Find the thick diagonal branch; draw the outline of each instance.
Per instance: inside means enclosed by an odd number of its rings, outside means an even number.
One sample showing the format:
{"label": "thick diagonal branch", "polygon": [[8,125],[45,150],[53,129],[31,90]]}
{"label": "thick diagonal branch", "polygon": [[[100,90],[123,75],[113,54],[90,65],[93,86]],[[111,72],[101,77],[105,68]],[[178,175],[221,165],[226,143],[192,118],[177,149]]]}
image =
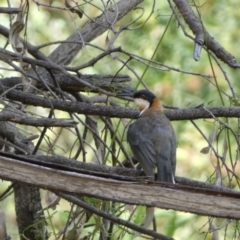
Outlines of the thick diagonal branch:
{"label": "thick diagonal branch", "polygon": [[234,56],[233,56],[222,47],[206,30],[203,25],[201,21],[195,14],[190,6],[188,1],[186,0],[173,0],[179,11],[190,28],[196,37],[195,39],[196,43],[203,44],[210,50],[221,60],[233,68],[239,68],[240,66],[238,62],[236,60]]}
{"label": "thick diagonal branch", "polygon": [[49,57],[52,61],[58,64],[65,65],[69,64],[80,50],[84,44],[84,42],[89,42],[91,41],[103,33],[111,27],[110,22],[117,21],[127,14],[129,12],[134,9],[137,5],[144,0],[120,0],[116,5],[105,11],[99,16],[97,18],[89,20],[83,27],[72,34],[65,42],[76,42],[76,44],[62,44],[51,53]]}

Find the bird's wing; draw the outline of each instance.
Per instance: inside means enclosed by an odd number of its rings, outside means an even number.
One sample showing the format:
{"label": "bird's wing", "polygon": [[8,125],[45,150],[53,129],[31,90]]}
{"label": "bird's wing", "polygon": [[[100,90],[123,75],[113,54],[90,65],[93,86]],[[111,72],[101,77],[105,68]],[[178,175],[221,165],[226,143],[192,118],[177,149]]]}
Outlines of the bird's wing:
{"label": "bird's wing", "polygon": [[151,140],[147,134],[141,129],[139,129],[139,125],[138,125],[134,123],[129,126],[129,128],[127,134],[127,140],[135,157],[136,157],[139,163],[146,175],[147,176],[153,177],[154,173],[154,167],[156,167],[156,153],[154,149],[154,146]]}
{"label": "bird's wing", "polygon": [[152,135],[152,141],[154,144],[154,148],[156,151],[157,167],[158,171],[157,178],[158,181],[171,182],[175,183],[174,182],[175,167],[176,161],[175,157],[176,149],[176,144],[175,135],[171,125],[164,125],[156,124],[154,128],[154,131]]}

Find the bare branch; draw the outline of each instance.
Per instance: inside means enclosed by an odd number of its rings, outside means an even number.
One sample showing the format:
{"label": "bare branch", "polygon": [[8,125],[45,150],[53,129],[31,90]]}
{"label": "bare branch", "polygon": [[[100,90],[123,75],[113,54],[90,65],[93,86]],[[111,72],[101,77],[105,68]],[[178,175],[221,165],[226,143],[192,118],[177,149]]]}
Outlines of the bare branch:
{"label": "bare branch", "polygon": [[[119,75],[111,75],[89,74],[84,74],[79,76],[79,79],[101,88],[107,91],[118,92],[124,92],[133,91],[133,88],[127,82],[131,81],[131,78],[129,76],[125,75],[117,74]],[[73,79],[68,77],[63,74],[54,74],[54,76],[57,80],[60,87],[62,91],[73,92],[77,92],[92,91],[94,92],[95,91],[89,88],[87,90],[86,88],[81,82],[73,80]],[[10,78],[4,78],[0,79],[0,83],[5,86],[10,87],[16,86],[17,84],[21,83],[21,78],[19,77],[12,77]],[[44,80],[47,85],[51,88],[55,88],[53,80],[49,74],[47,74]],[[36,87],[41,89],[46,87],[41,83],[43,82],[38,81]]]}
{"label": "bare branch", "polygon": [[21,62],[22,61],[27,63],[32,64],[43,67],[46,69],[48,69],[50,71],[56,70],[60,72],[66,76],[67,77],[72,79],[81,84],[86,88],[89,88],[95,91],[109,95],[112,95],[111,92],[108,92],[95,85],[85,81],[81,79],[76,76],[72,75],[66,71],[63,67],[56,64],[55,63],[42,60],[38,60],[31,58],[20,55],[22,54],[17,54],[0,48],[0,59],[8,63],[11,61],[17,61]]}
{"label": "bare branch", "polygon": [[87,210],[88,211],[107,219],[113,222],[127,227],[136,231],[153,237],[158,239],[159,240],[174,240],[174,239],[157,232],[152,230],[149,230],[145,228],[132,223],[129,221],[124,220],[106,212],[95,207],[73,196],[58,192],[56,194],[65,199]]}
{"label": "bare branch", "polygon": [[[47,108],[52,108],[68,112],[103,116],[123,118],[137,118],[139,115],[139,111],[135,109],[128,109],[120,107],[112,106],[106,106],[94,104],[83,103],[66,101],[58,99],[46,99],[42,97],[37,96],[33,94],[20,91],[16,90],[12,90],[6,93],[6,97],[12,100],[19,101],[25,104],[35,106],[39,106]],[[192,108],[186,109],[166,110],[165,113],[167,117],[171,120],[190,120],[207,118],[220,117],[231,117],[240,118],[240,112],[238,107],[211,107],[209,108]],[[0,87],[0,94],[4,94],[4,90]]]}
{"label": "bare branch", "polygon": [[69,37],[66,41],[75,42],[79,43],[73,44],[62,44],[57,48],[53,52],[49,57],[54,63],[68,65],[76,55],[81,49],[84,44],[82,41],[82,38],[86,43],[91,41],[103,33],[108,29],[112,27],[110,23],[115,22],[122,18],[124,16],[130,11],[134,9],[137,5],[144,0],[130,0],[132,1],[125,0],[121,0],[115,5],[110,7],[110,8],[103,12],[103,14],[94,19],[89,20],[82,28],[78,30]]}
{"label": "bare branch", "polygon": [[114,48],[114,49],[109,48],[97,56],[93,58],[89,61],[79,66],[71,67],[65,67],[66,70],[71,71],[78,71],[85,68],[90,66],[94,66],[94,64],[95,64],[100,60],[106,56],[111,54],[112,53],[120,51],[121,49],[119,46],[118,48]]}
{"label": "bare branch", "polygon": [[28,117],[28,116],[23,114],[11,113],[9,111],[7,112],[1,112],[0,115],[0,121],[7,121],[14,122],[19,124],[23,124],[33,126],[37,126],[56,127],[75,127],[78,122],[72,119],[58,119],[42,118],[38,118]]}
{"label": "bare branch", "polygon": [[22,10],[22,8],[12,8],[4,7],[0,7],[0,13],[11,14],[16,14],[21,12]]}

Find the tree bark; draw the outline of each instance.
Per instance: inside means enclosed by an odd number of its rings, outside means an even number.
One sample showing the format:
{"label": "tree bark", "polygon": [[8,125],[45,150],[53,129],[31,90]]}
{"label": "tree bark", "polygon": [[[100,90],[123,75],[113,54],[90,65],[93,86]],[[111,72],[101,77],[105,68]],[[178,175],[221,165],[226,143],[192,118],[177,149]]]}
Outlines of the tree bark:
{"label": "tree bark", "polygon": [[45,230],[45,223],[44,216],[41,216],[42,208],[40,195],[39,188],[31,185],[23,184],[15,181],[14,185],[15,207],[16,212],[19,231],[21,233],[20,238],[22,240],[30,239],[39,240],[48,239],[46,228]]}
{"label": "tree bark", "polygon": [[225,192],[199,188],[187,187],[182,185],[151,182],[147,182],[143,180],[133,181],[116,180],[109,178],[104,178],[76,172],[72,171],[65,171],[37,165],[32,163],[28,163],[9,158],[0,157],[0,168],[4,170],[0,173],[2,179],[15,180],[40,187],[55,191],[60,191],[89,196],[119,202],[137,205],[144,205],[166,209],[170,209],[204,215],[232,219],[240,219],[240,207],[238,203],[240,198],[240,192]]}

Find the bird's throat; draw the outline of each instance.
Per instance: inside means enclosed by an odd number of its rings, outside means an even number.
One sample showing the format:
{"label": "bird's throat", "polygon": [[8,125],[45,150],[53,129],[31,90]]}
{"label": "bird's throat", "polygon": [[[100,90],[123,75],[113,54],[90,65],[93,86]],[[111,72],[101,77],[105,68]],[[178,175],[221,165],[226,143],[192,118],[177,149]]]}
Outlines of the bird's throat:
{"label": "bird's throat", "polygon": [[149,108],[150,104],[149,102],[145,100],[140,98],[136,98],[135,100],[134,98],[134,101],[136,105],[139,109],[140,111],[140,115],[147,109]]}

